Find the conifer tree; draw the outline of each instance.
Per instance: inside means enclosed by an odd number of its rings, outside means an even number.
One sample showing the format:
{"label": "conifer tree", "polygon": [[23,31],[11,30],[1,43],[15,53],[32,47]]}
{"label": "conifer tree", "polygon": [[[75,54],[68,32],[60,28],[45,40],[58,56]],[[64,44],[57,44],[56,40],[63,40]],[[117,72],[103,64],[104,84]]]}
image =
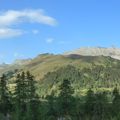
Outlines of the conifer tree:
{"label": "conifer tree", "polygon": [[117,87],[113,90],[113,99],[112,104],[113,116],[118,116],[116,115],[120,114],[120,95],[118,90]]}
{"label": "conifer tree", "polygon": [[93,120],[97,120],[95,119],[100,120],[109,120],[109,116],[107,108],[108,106],[108,102],[107,97],[105,92],[103,93],[97,93],[95,96],[94,112],[92,113],[94,113],[93,116]]}
{"label": "conifer tree", "polygon": [[22,73],[17,75],[16,80],[16,84],[14,96],[15,96],[15,115],[16,113],[15,117],[16,115],[16,120],[21,120],[25,117],[26,107],[26,87],[25,74],[23,71]]}
{"label": "conifer tree", "polygon": [[11,105],[10,96],[9,92],[10,93],[7,86],[7,77],[3,74],[1,78],[0,79],[0,110],[2,114],[3,112],[4,116],[7,116],[8,115],[10,111],[12,106]]}
{"label": "conifer tree", "polygon": [[56,108],[57,110],[56,101],[56,97],[54,96],[54,92],[52,91],[51,95],[47,96],[48,105],[47,110],[48,108],[47,115],[49,120],[56,120],[57,118],[57,112]]}
{"label": "conifer tree", "polygon": [[16,83],[15,81],[16,84],[14,96],[14,102],[15,116],[14,114],[15,120],[22,120],[23,115],[22,114],[23,110],[22,105],[23,107],[23,102],[22,97],[23,99],[22,95],[23,96],[22,94],[23,90],[22,92],[23,88],[23,84],[21,76],[21,74],[17,74],[16,79]]}
{"label": "conifer tree", "polygon": [[28,70],[26,73],[27,87],[26,87],[27,101],[27,119],[30,120],[34,120],[32,119],[37,120],[38,120],[39,108],[40,102],[37,94],[36,91],[35,83],[36,83],[33,74],[32,76]]}
{"label": "conifer tree", "polygon": [[21,119],[28,120],[38,120],[38,115],[39,101],[37,93],[36,95],[36,90],[34,76],[29,73],[31,72],[22,72],[22,73],[17,75],[16,82],[15,95],[14,93],[15,97],[16,110],[17,114],[16,112],[17,115],[16,116],[17,120],[23,120]]}
{"label": "conifer tree", "polygon": [[28,87],[28,80],[27,80],[25,72],[21,72],[23,73],[17,75],[16,82],[16,86],[14,96],[15,94],[15,102],[16,106],[15,104],[17,114],[16,112],[16,114],[17,120],[19,120],[26,119],[27,105],[29,101],[28,96],[29,98]]}
{"label": "conifer tree", "polygon": [[72,99],[73,99],[72,95],[74,92],[74,91],[69,80],[68,79],[64,79],[63,82],[59,87],[60,92],[59,96],[58,100],[59,99],[58,105],[59,103],[60,116],[63,118],[67,118],[68,117],[69,118],[71,113],[72,107],[73,109],[72,103]]}
{"label": "conifer tree", "polygon": [[89,89],[87,92],[85,106],[85,115],[87,118],[88,116],[90,120],[92,119],[93,115],[94,108],[95,100],[95,95],[92,89]]}

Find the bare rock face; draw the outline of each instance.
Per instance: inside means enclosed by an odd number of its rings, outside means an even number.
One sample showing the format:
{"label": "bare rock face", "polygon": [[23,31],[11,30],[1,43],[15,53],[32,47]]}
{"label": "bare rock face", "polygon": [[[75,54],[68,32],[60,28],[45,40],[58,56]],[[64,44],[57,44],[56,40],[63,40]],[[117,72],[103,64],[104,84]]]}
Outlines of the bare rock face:
{"label": "bare rock face", "polygon": [[116,59],[120,60],[120,48],[110,47],[111,48],[97,47],[84,47],[71,51],[64,53],[64,55],[70,55],[74,54],[75,55],[90,56],[109,56],[115,59]]}
{"label": "bare rock face", "polygon": [[71,54],[75,55],[90,56],[109,56],[115,59],[116,59],[120,60],[120,48],[110,47],[111,48],[97,47],[82,47],[80,48],[69,52],[65,52],[64,55],[67,56],[65,55],[69,56],[67,55],[73,55]]}

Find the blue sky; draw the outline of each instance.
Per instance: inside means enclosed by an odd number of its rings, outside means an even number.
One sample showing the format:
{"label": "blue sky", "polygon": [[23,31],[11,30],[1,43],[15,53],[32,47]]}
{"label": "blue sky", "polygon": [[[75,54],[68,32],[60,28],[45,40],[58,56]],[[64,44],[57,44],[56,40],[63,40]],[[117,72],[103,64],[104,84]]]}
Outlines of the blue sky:
{"label": "blue sky", "polygon": [[108,47],[113,46],[120,47],[120,1],[118,0],[1,0],[0,5],[0,63],[5,62],[9,63],[16,59],[23,58],[29,58],[34,57],[39,54],[48,52],[58,54],[56,53],[61,53],[84,46],[97,46]]}

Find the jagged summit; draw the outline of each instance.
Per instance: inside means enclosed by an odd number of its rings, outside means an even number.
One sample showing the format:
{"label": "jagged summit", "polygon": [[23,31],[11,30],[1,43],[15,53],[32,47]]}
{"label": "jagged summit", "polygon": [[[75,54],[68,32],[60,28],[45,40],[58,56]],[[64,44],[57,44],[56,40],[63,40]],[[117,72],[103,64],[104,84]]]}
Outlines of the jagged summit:
{"label": "jagged summit", "polygon": [[112,47],[107,48],[103,47],[82,47],[80,48],[72,51],[66,52],[65,51],[64,55],[69,55],[73,54],[85,56],[109,56],[115,59],[119,59],[120,61],[120,48]]}

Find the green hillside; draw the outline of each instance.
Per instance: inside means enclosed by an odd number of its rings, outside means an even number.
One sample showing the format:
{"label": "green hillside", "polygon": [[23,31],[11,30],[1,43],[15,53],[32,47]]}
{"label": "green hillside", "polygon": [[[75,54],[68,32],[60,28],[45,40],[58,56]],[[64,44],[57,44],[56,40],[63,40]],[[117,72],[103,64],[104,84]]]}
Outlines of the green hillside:
{"label": "green hillside", "polygon": [[53,91],[56,91],[56,96],[58,93],[58,86],[61,84],[62,80],[66,78],[70,80],[74,89],[75,89],[75,95],[85,95],[85,94],[87,90],[88,89],[92,87],[95,91],[101,91],[105,90],[109,92],[110,91],[117,85],[118,87],[120,84],[120,61],[112,58],[111,57],[97,56],[86,56],[74,55],[74,54],[66,56],[62,55],[44,54],[42,54],[33,59],[29,62],[24,61],[28,64],[17,65],[15,64],[8,66],[2,70],[9,76],[10,80],[10,86],[14,86],[14,77],[17,73],[22,71],[22,70],[26,71],[29,70],[35,77],[35,78],[38,82],[38,93],[41,95],[45,96]]}
{"label": "green hillside", "polygon": [[[119,116],[118,111],[120,111],[119,103],[120,99],[120,93],[119,95],[120,85],[120,61],[110,57],[98,56],[82,56],[73,54],[65,56],[61,55],[43,54],[33,59],[29,60],[20,61],[15,64],[1,66],[1,73],[5,73],[5,75],[2,75],[0,82],[1,96],[1,104],[0,119],[6,117],[7,119],[6,113],[10,114],[12,120],[17,120],[19,117],[19,120],[33,120],[34,118],[43,120],[57,120],[58,118],[68,120],[100,120],[119,120]],[[60,118],[62,114],[63,118]]]}
{"label": "green hillside", "polygon": [[81,69],[84,68],[90,68],[94,65],[99,65],[108,66],[115,65],[120,62],[119,61],[111,58],[110,57],[98,56],[86,56],[72,55],[66,56],[60,55],[45,54],[41,55],[33,59],[30,63],[25,66],[24,65],[24,69],[29,70],[35,75],[38,80],[44,77],[44,75],[48,73],[49,72],[55,71],[60,68],[68,65],[71,65]]}

